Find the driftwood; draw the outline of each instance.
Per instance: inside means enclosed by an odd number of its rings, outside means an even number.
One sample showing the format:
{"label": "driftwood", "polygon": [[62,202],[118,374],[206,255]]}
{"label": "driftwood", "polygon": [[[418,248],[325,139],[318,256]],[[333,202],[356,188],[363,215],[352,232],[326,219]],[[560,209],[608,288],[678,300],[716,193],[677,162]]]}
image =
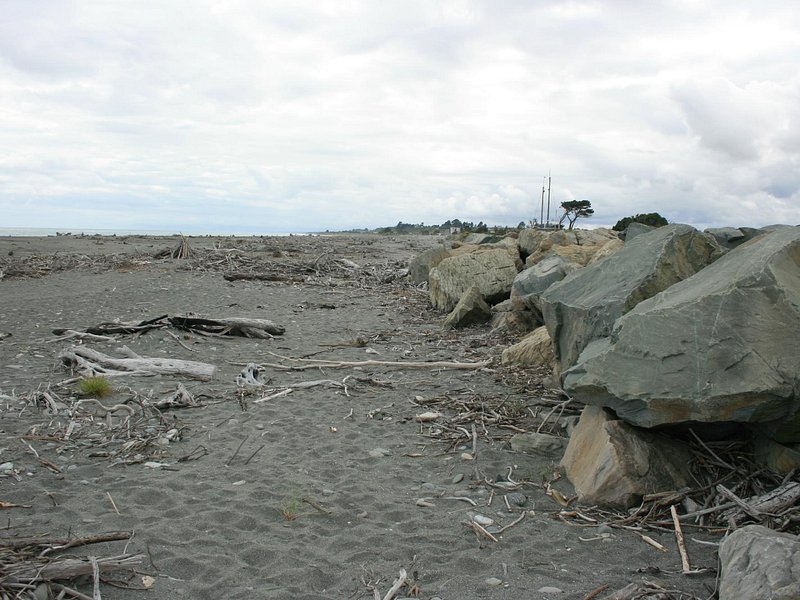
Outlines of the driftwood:
{"label": "driftwood", "polygon": [[788,481],[788,482],[771,491],[759,496],[743,500],[721,484],[716,487],[719,492],[734,503],[734,507],[723,513],[723,517],[736,524],[745,520],[748,516],[760,521],[767,517],[776,515],[797,504],[800,499],[800,483],[796,481]]}
{"label": "driftwood", "polygon": [[263,339],[270,338],[276,335],[282,335],[285,331],[284,327],[265,319],[239,317],[210,319],[185,316],[177,316],[168,318],[170,324],[179,329],[189,330],[202,333],[221,335],[229,335]]}
{"label": "driftwood", "polygon": [[196,407],[200,405],[196,398],[179,382],[176,390],[170,395],[155,402],[151,402],[151,405],[160,410]]}
{"label": "driftwood", "polygon": [[[18,569],[9,569],[8,581],[30,584],[40,581],[69,580],[84,575],[91,575],[94,571],[92,562],[88,559],[63,558],[50,561],[27,561],[21,564]],[[95,559],[101,573],[123,569],[130,570],[141,564],[144,557],[140,555],[121,555],[119,556]]]}
{"label": "driftwood", "polygon": [[[209,335],[225,335],[267,339],[285,333],[285,328],[265,319],[242,317],[204,318],[187,315],[180,315],[172,317],[168,315],[162,315],[158,317],[139,322],[106,322],[81,330],[65,328],[59,328],[52,330],[53,334],[65,339],[72,337],[83,339],[108,340],[107,336],[114,334],[141,334],[154,329],[158,329],[170,326],[183,330]],[[99,338],[92,336],[104,336]]]}
{"label": "driftwood", "polygon": [[129,356],[125,358],[116,358],[85,347],[72,347],[59,353],[59,359],[68,367],[93,375],[117,376],[126,375],[149,376],[163,374],[173,374],[201,380],[211,380],[217,367],[208,363],[168,358],[150,358],[138,356],[127,348],[122,349]]}
{"label": "driftwood", "polygon": [[289,365],[270,363],[261,363],[265,366],[281,370],[302,370],[314,368],[342,368],[372,366],[379,366],[405,368],[459,369],[478,369],[488,366],[491,362],[490,360],[477,362],[419,361],[390,361],[376,360],[354,361],[336,361],[312,359],[296,359],[282,356],[269,352],[273,356],[296,363],[306,363]]}

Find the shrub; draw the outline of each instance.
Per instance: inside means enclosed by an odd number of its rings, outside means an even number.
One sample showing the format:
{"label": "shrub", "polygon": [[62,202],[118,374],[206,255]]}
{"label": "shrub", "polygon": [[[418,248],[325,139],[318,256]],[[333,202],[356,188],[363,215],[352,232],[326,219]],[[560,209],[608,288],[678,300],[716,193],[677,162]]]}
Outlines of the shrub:
{"label": "shrub", "polygon": [[654,212],[655,213],[638,214],[634,216],[626,217],[618,221],[612,228],[615,231],[624,231],[632,223],[639,223],[654,227],[659,227],[667,225],[668,221],[664,217],[659,214]]}
{"label": "shrub", "polygon": [[109,381],[105,377],[99,376],[82,378],[77,386],[81,395],[98,398],[106,397],[112,393],[113,389]]}

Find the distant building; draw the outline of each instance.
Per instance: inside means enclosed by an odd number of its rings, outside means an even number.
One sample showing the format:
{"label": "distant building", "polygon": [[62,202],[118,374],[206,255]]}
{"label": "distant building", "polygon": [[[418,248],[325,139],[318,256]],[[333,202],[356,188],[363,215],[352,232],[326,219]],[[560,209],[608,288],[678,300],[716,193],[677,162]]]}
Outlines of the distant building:
{"label": "distant building", "polygon": [[453,226],[451,226],[450,229],[450,234],[457,234],[461,233],[462,229],[461,227]]}

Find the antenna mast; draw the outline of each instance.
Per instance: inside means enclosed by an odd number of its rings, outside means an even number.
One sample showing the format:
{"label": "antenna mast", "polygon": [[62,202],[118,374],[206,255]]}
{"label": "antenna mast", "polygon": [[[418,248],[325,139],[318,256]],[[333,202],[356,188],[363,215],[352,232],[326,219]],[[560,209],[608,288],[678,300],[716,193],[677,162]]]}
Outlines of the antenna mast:
{"label": "antenna mast", "polygon": [[541,199],[540,220],[539,219],[540,226],[543,226],[544,222],[544,204],[545,194],[544,177],[543,179],[542,194]]}
{"label": "antenna mast", "polygon": [[547,200],[547,223],[549,226],[550,218],[550,206],[551,184],[551,177],[549,172],[548,177]]}

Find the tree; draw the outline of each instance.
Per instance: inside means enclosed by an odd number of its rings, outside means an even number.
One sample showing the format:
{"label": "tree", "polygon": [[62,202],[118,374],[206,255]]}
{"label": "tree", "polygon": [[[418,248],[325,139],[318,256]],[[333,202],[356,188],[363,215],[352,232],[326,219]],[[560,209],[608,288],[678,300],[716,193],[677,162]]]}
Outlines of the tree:
{"label": "tree", "polygon": [[667,225],[669,221],[659,214],[654,212],[655,213],[638,214],[634,216],[624,218],[618,221],[612,228],[615,231],[624,231],[632,223],[640,223],[654,227],[659,227]]}
{"label": "tree", "polygon": [[593,215],[594,211],[591,207],[591,202],[587,200],[573,200],[564,202],[561,205],[565,212],[559,221],[559,225],[563,224],[564,219],[567,219],[569,223],[568,229],[572,231],[575,221],[580,217],[589,217]]}

